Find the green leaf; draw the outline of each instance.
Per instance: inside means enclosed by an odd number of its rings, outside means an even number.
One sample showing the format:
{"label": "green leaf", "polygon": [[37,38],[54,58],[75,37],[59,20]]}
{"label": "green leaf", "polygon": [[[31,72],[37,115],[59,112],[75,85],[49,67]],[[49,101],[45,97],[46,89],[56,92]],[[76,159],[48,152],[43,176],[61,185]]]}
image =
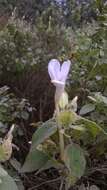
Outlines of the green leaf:
{"label": "green leaf", "polygon": [[96,100],[100,102],[100,103],[104,103],[107,107],[107,97],[103,96],[100,92],[96,92],[98,93],[95,93],[95,96]]}
{"label": "green leaf", "polygon": [[9,160],[12,166],[14,167],[16,171],[20,171],[21,166],[20,162],[19,162],[14,158],[12,158]]}
{"label": "green leaf", "polygon": [[38,172],[38,173],[44,171],[42,170],[46,170],[50,168],[54,168],[59,169],[63,168],[63,165],[56,160],[54,159],[50,159],[52,160],[48,160],[48,161]]}
{"label": "green leaf", "polygon": [[82,115],[84,115],[91,112],[95,110],[95,105],[90,103],[91,104],[87,104],[82,107],[79,114]]}
{"label": "green leaf", "polygon": [[[42,143],[43,142],[57,131],[57,127],[55,122],[52,120],[50,120],[48,121],[44,123],[43,123],[41,127],[37,129],[32,138],[32,144],[31,149],[28,155],[22,168],[21,167],[21,172],[31,172],[33,171],[42,169],[48,166],[47,164],[49,160],[52,160],[53,161],[47,154],[37,149],[36,149],[38,145]],[[55,165],[55,162],[54,163]]]}
{"label": "green leaf", "polygon": [[72,129],[79,131],[85,131],[85,128],[81,125],[70,125],[69,127]]}
{"label": "green leaf", "polygon": [[19,179],[17,179],[16,183],[18,187],[19,190],[25,190],[24,186],[21,180]]}
{"label": "green leaf", "polygon": [[25,162],[22,168],[21,167],[21,172],[30,172],[40,169],[44,167],[48,161],[49,160],[50,160],[49,156],[43,152],[36,149],[37,150],[32,151],[34,150],[31,150],[26,158]]}
{"label": "green leaf", "polygon": [[48,121],[44,123],[43,123],[41,127],[37,129],[32,138],[32,149],[34,149],[45,140],[55,133],[57,131],[57,127],[55,122],[51,120]]}
{"label": "green leaf", "polygon": [[6,171],[3,169],[1,165],[0,166],[0,178],[3,177],[7,176],[8,175]]}
{"label": "green leaf", "polygon": [[106,135],[107,135],[107,133],[97,124],[95,122],[82,117],[78,117],[78,124],[83,124],[83,128],[84,126],[93,136],[94,137],[95,137],[101,132]]}
{"label": "green leaf", "polygon": [[8,174],[0,165],[0,190],[18,190],[17,186],[12,177],[8,175]]}
{"label": "green leaf", "polygon": [[27,111],[23,111],[22,110],[21,115],[24,120],[27,120],[29,117],[29,113]]}
{"label": "green leaf", "polygon": [[77,178],[81,178],[79,177],[83,176],[84,172],[85,172],[86,162],[83,150],[81,149],[79,145],[73,143],[72,145],[68,145],[65,150],[64,157],[64,161],[66,166],[71,174],[71,176],[73,176]]}

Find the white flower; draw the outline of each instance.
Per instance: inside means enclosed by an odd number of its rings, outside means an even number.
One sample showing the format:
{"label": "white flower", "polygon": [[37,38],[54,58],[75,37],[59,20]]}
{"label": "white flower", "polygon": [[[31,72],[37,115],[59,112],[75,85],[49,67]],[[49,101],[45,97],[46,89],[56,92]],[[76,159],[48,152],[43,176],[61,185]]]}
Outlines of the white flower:
{"label": "white flower", "polygon": [[60,63],[57,59],[53,59],[49,62],[48,67],[48,72],[50,76],[51,80],[51,81],[54,85],[56,87],[55,102],[58,103],[61,96],[64,91],[65,84],[67,77],[68,74],[70,69],[71,62],[70,60],[64,61],[62,65]]}

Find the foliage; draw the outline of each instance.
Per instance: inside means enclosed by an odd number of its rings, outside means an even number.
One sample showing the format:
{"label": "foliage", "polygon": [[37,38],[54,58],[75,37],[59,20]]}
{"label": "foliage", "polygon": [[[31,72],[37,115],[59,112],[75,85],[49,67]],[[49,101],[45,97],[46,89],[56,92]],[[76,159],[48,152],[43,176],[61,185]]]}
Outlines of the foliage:
{"label": "foliage", "polygon": [[[47,106],[49,107],[49,102],[47,101],[48,97],[52,96],[52,92],[48,86],[49,82],[49,78],[47,75],[47,64],[50,59],[54,57],[59,57],[61,60],[69,56],[70,56],[72,46],[71,42],[66,36],[65,27],[59,25],[58,20],[50,17],[50,13],[54,14],[54,10],[53,12],[50,8],[48,12],[44,12],[43,16],[38,19],[38,25],[32,27],[23,21],[18,20],[14,20],[14,17],[11,18],[8,24],[4,29],[0,31],[0,68],[1,66],[0,75],[0,81],[1,85],[5,84],[11,87],[15,94],[17,94],[19,97],[28,98],[33,107],[38,107],[38,110],[42,105],[42,111],[39,115],[39,112],[36,112],[37,119],[42,119],[46,114],[45,119],[49,118],[48,114],[45,111],[45,109],[48,109]],[[37,97],[39,92],[39,98]],[[44,76],[45,78],[47,80],[44,80]],[[51,113],[54,111],[52,109]],[[41,92],[43,89],[43,93]],[[46,101],[45,103],[44,98]]]}
{"label": "foliage", "polygon": [[[106,69],[107,71],[106,64],[106,58],[107,60],[106,53],[106,43],[107,37],[106,32],[107,34],[106,23],[107,19],[105,14],[107,9],[107,6],[102,5],[102,12],[100,12],[101,6],[100,6],[97,19],[98,19],[98,22],[93,22],[93,24],[91,25],[84,25],[84,27],[83,28],[76,31],[75,45],[74,52],[74,63],[75,61],[74,67],[74,71],[72,77],[73,82],[75,82],[76,79],[76,86],[77,86],[79,82],[79,87],[93,91],[99,91],[104,92],[106,89],[106,82],[107,84],[106,75]],[[98,9],[99,3],[98,5],[96,4]],[[78,80],[78,78],[80,79],[82,80]]]}
{"label": "foliage", "polygon": [[[29,103],[26,99],[22,99],[16,98],[14,94],[10,92],[10,91],[9,87],[5,86],[4,86],[0,88],[0,162],[5,162],[9,160],[12,154],[12,148],[13,146],[17,148],[18,150],[18,147],[12,144],[12,140],[13,138],[12,133],[11,135],[13,129],[9,129],[11,130],[3,137],[6,132],[7,132],[8,128],[12,123],[19,124],[20,122],[28,120],[31,112],[32,112],[32,108]],[[8,175],[6,171],[0,166],[0,181],[1,181],[0,185],[0,189],[18,189],[15,183],[13,178]],[[22,129],[18,128],[18,129],[16,132],[20,133],[18,131]],[[2,137],[4,138],[1,138]]]}
{"label": "foliage", "polygon": [[5,125],[11,123],[9,124],[14,123],[21,119],[26,120],[29,118],[29,114],[32,110],[32,107],[31,109],[29,102],[28,104],[27,100],[23,99],[21,100],[15,97],[14,94],[13,94],[9,92],[9,88],[7,86],[3,86],[5,87],[0,88],[0,115],[1,129],[1,131],[3,127],[4,128],[3,124]]}
{"label": "foliage", "polygon": [[[91,156],[89,151],[88,153],[88,147],[89,139],[91,140],[90,143],[94,142],[96,138],[100,138],[101,135],[105,136],[107,139],[107,135],[105,131],[98,125],[94,122],[77,115],[76,113],[69,109],[69,111],[67,110],[68,108],[61,110],[60,113],[44,123],[39,125],[39,127],[33,135],[31,148],[29,153],[21,170],[21,172],[31,172],[36,170],[40,170],[47,169],[51,167],[55,167],[55,168],[59,167],[62,172],[61,172],[65,177],[65,179],[67,187],[69,187],[75,183],[82,175],[84,175],[86,168],[86,164],[85,153],[87,150],[87,157]],[[58,134],[58,126],[59,124],[62,128],[63,132],[60,132],[64,134],[65,149],[63,153],[63,158],[60,158],[60,155],[56,160],[56,155],[59,154],[60,150],[58,146],[59,145]],[[87,142],[85,138],[84,137],[88,135],[88,140]],[[84,146],[81,147],[81,141]],[[76,135],[72,131],[77,132]],[[67,119],[69,115],[70,119]],[[51,162],[51,164],[47,164]],[[63,165],[62,163],[63,160]],[[66,165],[66,170],[65,168]]]}
{"label": "foliage", "polygon": [[79,27],[88,22],[92,22],[93,19],[96,19],[96,12],[95,5],[95,1],[91,0],[85,0],[77,1],[71,0],[67,0],[64,7],[65,13],[65,19],[66,23],[68,26],[72,26],[74,28]]}
{"label": "foliage", "polygon": [[55,14],[53,9],[49,8],[46,13],[45,11],[42,16],[38,18],[38,24],[36,25],[36,29],[33,25],[33,29],[29,26],[22,20],[14,20],[14,17],[11,18],[8,24],[4,29],[0,31],[0,52],[1,60],[0,58],[1,72],[1,76],[5,74],[4,78],[9,75],[13,78],[12,74],[16,75],[20,74],[24,71],[28,70],[33,71],[31,70],[41,66],[41,70],[44,65],[46,67],[47,62],[54,56],[55,57],[59,57],[63,56],[67,57],[70,53],[72,45],[66,37],[65,27],[63,26],[59,26],[58,19],[55,19]]}
{"label": "foliage", "polygon": [[0,185],[0,189],[2,190],[6,189],[4,190],[12,190],[10,189],[18,190],[18,189],[15,182],[14,182],[13,178],[9,176],[7,172],[3,169],[1,165],[0,166],[0,183],[1,181]]}
{"label": "foliage", "polygon": [[[0,137],[3,137],[4,135],[7,131],[10,125],[14,123],[15,125],[16,123],[17,127],[16,133],[20,134],[22,130],[19,126],[20,124],[21,123],[29,120],[29,118],[33,110],[33,108],[32,108],[27,100],[23,98],[23,99],[17,97],[10,91],[9,87],[5,86],[4,86],[0,88]],[[1,153],[2,151],[2,146],[0,149]]]}
{"label": "foliage", "polygon": [[[33,172],[37,170],[38,175],[42,171],[53,171],[52,168],[56,169],[58,176],[61,176],[61,180],[64,184],[66,189],[75,184],[77,190],[96,188],[93,183],[94,174],[100,172],[101,179],[95,183],[103,189],[105,183],[101,186],[101,180],[105,180],[105,169],[106,165],[102,166],[106,159],[107,149],[107,131],[106,127],[107,123],[107,37],[107,4],[105,0],[83,1],[85,0],[67,0],[61,3],[54,1],[47,0],[43,1],[23,0],[25,1],[10,0],[6,1],[2,0],[0,2],[0,93],[0,161],[6,161],[0,169],[1,173],[0,180],[0,185],[1,189],[17,189],[14,179],[16,175],[19,179],[19,172],[21,172],[22,181],[27,172]],[[49,83],[49,79],[47,75],[47,63],[51,58],[56,58],[62,61],[69,58],[72,62],[72,66],[67,85],[67,90],[71,98],[78,95],[78,106],[76,103],[77,98],[72,101],[68,104],[68,100],[63,102],[67,97],[66,93],[60,103],[60,111],[59,116],[55,115],[50,119],[53,113],[54,108],[53,101],[53,92]],[[18,124],[13,136],[16,136],[13,140],[21,148],[18,153],[13,152],[12,159],[8,161],[7,148],[5,152],[3,142],[7,142],[4,136],[7,132],[9,126],[13,123]],[[61,134],[63,134],[65,147],[63,159],[60,156],[60,151],[58,131],[57,125],[62,126]],[[28,154],[30,137],[32,136],[32,145]],[[30,106],[29,102],[36,108],[35,110]],[[33,110],[33,118],[29,116]],[[25,162],[21,169],[21,165],[24,159]],[[5,13],[6,17],[6,24],[5,21],[5,16],[1,17]],[[10,20],[7,16],[12,14]],[[39,119],[41,122],[35,124]],[[91,187],[86,187],[88,183]],[[23,17],[23,20],[18,19]],[[34,124],[30,125],[31,121]],[[31,132],[34,132],[33,137]],[[33,186],[32,182],[29,183]],[[37,127],[35,132],[35,127]]]}
{"label": "foliage", "polygon": [[33,24],[38,22],[38,18],[44,14],[44,12],[50,12],[49,15],[52,16],[52,12],[51,12],[53,9],[56,19],[58,15],[58,20],[62,23],[60,24],[64,24],[67,26],[71,26],[74,28],[82,26],[85,23],[89,22],[91,23],[93,19],[97,20],[97,9],[98,7],[101,11],[102,10],[103,4],[105,1],[106,0],[100,1],[94,0],[75,0],[77,1],[71,0],[52,0],[54,1],[48,0],[36,0],[36,2],[33,0],[27,1],[29,0],[23,0],[23,2],[20,0],[5,0],[7,1],[1,0],[0,3],[0,15],[4,15],[5,18],[5,14],[9,15],[13,14],[14,10],[16,13],[16,18],[22,18],[27,21]]}

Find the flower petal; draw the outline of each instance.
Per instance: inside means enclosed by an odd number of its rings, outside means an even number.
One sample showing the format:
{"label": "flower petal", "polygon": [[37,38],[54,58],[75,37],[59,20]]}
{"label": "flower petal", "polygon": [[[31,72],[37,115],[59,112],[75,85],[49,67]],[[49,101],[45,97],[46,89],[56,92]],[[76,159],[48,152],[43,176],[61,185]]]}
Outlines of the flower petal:
{"label": "flower petal", "polygon": [[67,78],[68,73],[69,73],[71,62],[70,60],[66,60],[68,61],[64,61],[61,67],[60,77],[60,81],[65,82]]}
{"label": "flower petal", "polygon": [[48,67],[48,72],[50,76],[51,80],[58,80],[60,75],[60,67],[61,69],[60,63],[57,59],[53,59],[49,62]]}
{"label": "flower petal", "polygon": [[56,88],[59,87],[57,88],[62,88],[63,87],[64,88],[65,87],[65,83],[61,81],[52,80],[52,82]]}

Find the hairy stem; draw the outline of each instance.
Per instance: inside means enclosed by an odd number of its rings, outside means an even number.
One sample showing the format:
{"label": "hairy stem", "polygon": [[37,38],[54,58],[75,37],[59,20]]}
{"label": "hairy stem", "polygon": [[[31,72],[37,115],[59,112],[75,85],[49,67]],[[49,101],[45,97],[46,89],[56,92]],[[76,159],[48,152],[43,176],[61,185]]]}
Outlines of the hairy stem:
{"label": "hairy stem", "polygon": [[58,119],[59,113],[59,108],[57,103],[56,107],[56,111],[57,123],[58,131],[59,135],[59,139],[60,153],[60,157],[63,162],[64,150],[64,136],[62,131],[62,127],[59,123]]}

